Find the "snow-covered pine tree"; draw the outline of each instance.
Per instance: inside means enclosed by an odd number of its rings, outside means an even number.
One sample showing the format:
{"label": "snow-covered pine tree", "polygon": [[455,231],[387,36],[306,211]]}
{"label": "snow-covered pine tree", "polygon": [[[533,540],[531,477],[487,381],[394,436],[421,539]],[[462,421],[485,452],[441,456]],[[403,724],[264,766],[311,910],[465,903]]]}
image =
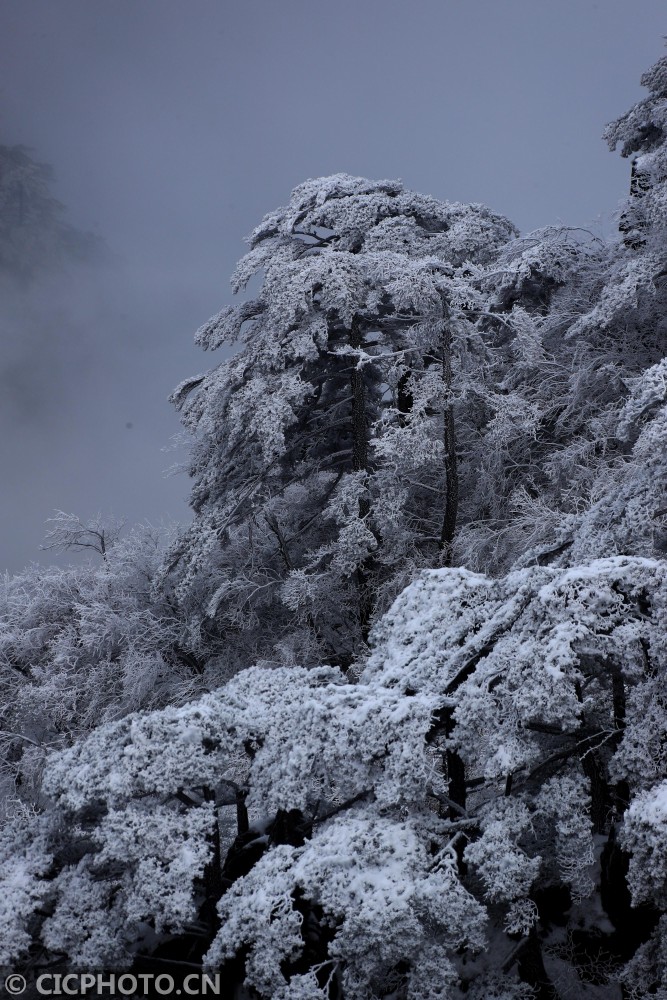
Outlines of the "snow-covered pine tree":
{"label": "snow-covered pine tree", "polygon": [[39,273],[71,261],[100,259],[106,253],[103,242],[92,233],[84,233],[67,224],[63,218],[64,207],[52,194],[53,170],[49,165],[36,162],[26,146],[0,146],[0,276],[27,281],[36,277]]}
{"label": "snow-covered pine tree", "polygon": [[[532,435],[518,435],[500,452],[478,446],[477,480],[479,501],[456,538],[456,561],[472,568],[503,570],[520,558],[560,566],[605,554],[630,553],[660,556],[665,545],[665,475],[654,419],[661,404],[667,323],[667,297],[665,224],[667,199],[666,62],[664,58],[642,78],[651,94],[604,131],[611,148],[621,143],[623,155],[634,157],[632,189],[620,221],[624,239],[604,241],[583,229],[546,229],[510,244],[501,251],[483,289],[491,296],[486,335],[493,345],[507,340],[512,364],[504,364],[505,377],[495,382],[532,405],[535,415]],[[652,438],[649,474],[647,442]]]}
{"label": "snow-covered pine tree", "polygon": [[464,393],[468,370],[478,371],[486,350],[475,325],[480,265],[515,234],[510,222],[481,206],[450,204],[405,191],[400,183],[336,175],[301,184],[286,207],[269,214],[249,239],[251,251],[240,261],[232,281],[236,292],[260,271],[264,278],[258,295],[238,306],[227,307],[200,330],[196,339],[206,350],[242,342],[239,352],[203,376],[184,382],[173,397],[195,439],[192,461],[194,522],[174,550],[173,567],[182,597],[205,609],[201,626],[224,642],[225,654],[242,666],[252,661],[348,663],[365,644],[372,621],[419,566],[433,564],[451,546],[456,520],[458,478],[454,399]]}
{"label": "snow-covered pine tree", "polygon": [[621,220],[621,229],[629,246],[634,249],[646,247],[658,254],[659,262],[665,265],[665,240],[667,225],[667,57],[664,57],[642,76],[641,83],[649,92],[648,96],[638,103],[627,113],[606,128],[605,137],[612,151],[621,145],[621,156],[632,158],[632,176],[630,198]]}

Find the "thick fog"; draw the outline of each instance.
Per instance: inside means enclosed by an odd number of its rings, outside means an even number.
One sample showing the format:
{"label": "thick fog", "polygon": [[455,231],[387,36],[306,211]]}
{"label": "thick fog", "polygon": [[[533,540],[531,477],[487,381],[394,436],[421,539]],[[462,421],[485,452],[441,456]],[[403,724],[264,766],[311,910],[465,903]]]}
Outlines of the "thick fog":
{"label": "thick fog", "polygon": [[216,362],[191,345],[195,328],[229,299],[228,278],[248,231],[304,178],[341,171],[372,177],[401,177],[408,187],[448,200],[483,201],[525,230],[560,223],[612,229],[614,209],[628,188],[629,165],[600,141],[602,128],[640,98],[639,76],[661,55],[667,20],[664,0],[558,0],[557,4],[527,0],[236,0],[0,0],[0,145],[30,145],[36,159],[55,166],[55,192],[73,225],[102,235],[115,256],[106,263],[54,272],[27,289],[3,282],[0,309],[0,567],[16,572],[32,559],[51,560],[39,550],[46,520],[57,507],[87,517],[101,511],[134,521],[187,520],[188,477],[163,475],[185,452],[166,450],[180,426],[166,398],[176,383]]}

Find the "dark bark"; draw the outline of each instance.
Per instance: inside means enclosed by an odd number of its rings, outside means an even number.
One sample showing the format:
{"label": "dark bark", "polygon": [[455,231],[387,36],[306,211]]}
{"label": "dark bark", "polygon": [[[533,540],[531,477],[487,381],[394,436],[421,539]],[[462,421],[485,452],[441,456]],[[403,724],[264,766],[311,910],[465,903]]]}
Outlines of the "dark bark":
{"label": "dark bark", "polygon": [[[352,435],[353,443],[352,468],[354,472],[368,472],[368,438],[366,403],[366,394],[362,370],[354,364],[350,378],[352,395]],[[366,566],[362,564],[356,569],[356,578],[359,600],[359,623],[363,642],[368,643],[373,606],[373,601],[369,584]],[[358,321],[355,316],[350,332],[349,343],[354,348],[361,348],[363,341]],[[367,496],[363,493],[359,500],[359,517],[364,521],[370,513],[370,504]]]}
{"label": "dark bark", "polygon": [[631,162],[630,193],[630,198],[628,206],[621,216],[619,224],[619,231],[623,234],[623,241],[628,248],[636,251],[641,249],[646,244],[646,220],[636,216],[637,202],[644,197],[650,188],[650,183],[646,175],[641,172],[638,168],[636,156]]}
{"label": "dark bark", "polygon": [[448,565],[451,560],[451,546],[455,533],[457,520],[459,492],[454,412],[451,400],[452,375],[451,356],[451,330],[446,325],[443,336],[442,374],[447,400],[444,413],[444,437],[445,459],[445,501],[442,526],[439,546],[442,553],[443,564]]}
{"label": "dark bark", "polygon": [[610,946],[621,961],[628,961],[640,945],[649,939],[660,917],[660,913],[647,903],[632,907],[631,895],[627,882],[630,857],[617,843],[616,828],[612,827],[609,837],[602,852],[600,862],[600,901],[615,929],[614,934],[610,936]]}
{"label": "dark bark", "polygon": [[583,770],[590,783],[591,804],[590,811],[591,821],[596,834],[602,834],[606,832],[609,807],[609,790],[603,769],[596,753],[590,749],[583,752],[581,760]]}
{"label": "dark bark", "polygon": [[[447,781],[448,795],[451,804],[445,808],[447,817],[453,821],[459,820],[465,814],[467,798],[467,787],[464,762],[460,755],[454,749],[448,748],[443,753],[442,763],[443,769]],[[429,735],[429,739],[435,736],[436,732],[442,733],[446,739],[450,738],[455,728],[454,711],[454,706],[445,706],[436,713],[436,725]],[[467,841],[466,836],[460,836],[455,845],[459,872],[462,876],[466,874],[467,868],[463,860],[463,854]]]}
{"label": "dark bark", "polygon": [[249,822],[247,808],[245,803],[246,793],[239,788],[236,793],[237,835],[243,835],[247,833],[249,829]]}
{"label": "dark bark", "polygon": [[[621,738],[625,728],[626,708],[626,696],[624,679],[620,671],[615,671],[612,676],[612,693],[614,724],[619,742]],[[612,797],[613,810],[615,818],[621,818],[628,805],[630,796],[629,785],[624,779],[614,785]]]}
{"label": "dark bark", "polygon": [[623,677],[620,671],[615,671],[612,675],[612,692],[614,723],[615,729],[620,732],[625,728],[626,704],[625,686]]}
{"label": "dark bark", "polygon": [[409,372],[406,372],[399,380],[397,390],[397,406],[399,413],[399,425],[405,427],[407,415],[412,411],[413,403],[413,396],[408,387],[409,377]]}
{"label": "dark bark", "polygon": [[202,676],[205,667],[205,663],[203,663],[191,652],[182,648],[176,641],[172,646],[172,651],[175,657],[195,675]]}
{"label": "dark bark", "polygon": [[[445,760],[448,782],[448,795],[452,802],[459,806],[462,811],[466,809],[466,792],[465,765],[459,754],[455,750],[447,749],[445,755]],[[449,707],[444,710],[443,716],[444,732],[447,739],[451,736],[455,727],[455,722],[453,716],[454,709]],[[450,807],[449,817],[452,821],[460,818],[460,811]]]}
{"label": "dark bark", "polygon": [[[368,450],[366,416],[366,394],[362,370],[354,364],[350,378],[352,395],[352,407],[353,471],[368,471]],[[362,347],[362,337],[358,322],[355,317],[351,326],[349,341],[351,347],[358,349]]]}
{"label": "dark bark", "polygon": [[533,928],[525,944],[520,950],[518,955],[517,966],[520,979],[534,989],[537,1000],[559,1000],[559,995],[548,976],[544,964],[540,939]]}
{"label": "dark bark", "polygon": [[334,939],[338,928],[325,914],[322,906],[308,899],[299,888],[292,893],[292,908],[300,913],[302,919],[300,929],[303,944],[301,953],[298,958],[281,962],[281,970],[288,984],[293,976],[306,973],[314,967],[316,968],[315,976],[321,989],[328,985],[327,996],[329,1000],[342,1000],[343,996],[337,972],[340,960],[329,958],[329,946]]}
{"label": "dark bark", "polygon": [[[211,846],[211,855],[209,863],[205,867],[203,880],[204,882],[205,900],[200,911],[200,916],[210,929],[210,935],[211,941],[220,928],[220,921],[217,910],[217,903],[223,892],[223,884],[220,838],[218,815],[216,809],[214,827],[208,838]],[[213,789],[204,788],[204,801],[215,803],[215,793]]]}

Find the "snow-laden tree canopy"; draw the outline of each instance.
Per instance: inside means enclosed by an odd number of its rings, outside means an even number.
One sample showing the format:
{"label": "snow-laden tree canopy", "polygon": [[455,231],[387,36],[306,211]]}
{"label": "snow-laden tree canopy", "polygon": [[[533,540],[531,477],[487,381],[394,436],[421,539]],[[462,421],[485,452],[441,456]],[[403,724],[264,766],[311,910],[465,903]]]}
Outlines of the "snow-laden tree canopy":
{"label": "snow-laden tree canopy", "polygon": [[[665,799],[662,757],[666,721],[659,711],[648,719],[646,708],[662,691],[666,661],[667,564],[637,557],[613,557],[570,569],[526,568],[497,581],[459,568],[424,572],[396,601],[376,630],[374,651],[358,681],[352,682],[336,668],[251,668],[218,690],[184,706],[131,716],[103,727],[48,762],[42,788],[55,805],[49,820],[18,818],[15,833],[33,852],[12,843],[25,884],[20,905],[6,914],[7,961],[19,958],[26,915],[49,904],[39,935],[47,950],[66,955],[75,966],[130,964],[147,939],[147,929],[198,941],[204,964],[217,968],[245,955],[244,982],[262,996],[326,996],[331,981],[347,996],[383,996],[404,981],[410,997],[457,996],[457,983],[492,974],[484,947],[505,948],[508,996],[515,987],[516,965],[529,962],[503,935],[532,934],[548,887],[564,886],[571,905],[584,906],[601,876],[599,835],[628,805],[620,786],[635,789],[621,841],[636,848],[628,883],[638,902],[667,874],[660,850]],[[428,992],[436,976],[441,994]]]}
{"label": "snow-laden tree canopy", "polygon": [[[331,661],[347,663],[367,637],[372,620],[419,565],[425,565],[451,544],[456,522],[458,483],[454,406],[475,381],[479,394],[483,362],[492,381],[493,359],[477,328],[483,301],[478,278],[498,248],[515,234],[511,223],[482,206],[444,203],[404,190],[400,183],[336,175],[306,182],[295,189],[288,205],[268,215],[248,239],[252,250],[239,263],[232,282],[238,292],[260,271],[263,283],[256,297],[226,308],[198,331],[197,340],[206,350],[240,342],[241,350],[205,375],[183,382],[173,397],[195,439],[192,462],[194,522],[175,548],[174,567],[182,599],[195,599],[204,610],[205,625],[239,650],[240,665],[258,657],[285,663]],[[523,404],[511,396],[496,405],[521,412]]]}

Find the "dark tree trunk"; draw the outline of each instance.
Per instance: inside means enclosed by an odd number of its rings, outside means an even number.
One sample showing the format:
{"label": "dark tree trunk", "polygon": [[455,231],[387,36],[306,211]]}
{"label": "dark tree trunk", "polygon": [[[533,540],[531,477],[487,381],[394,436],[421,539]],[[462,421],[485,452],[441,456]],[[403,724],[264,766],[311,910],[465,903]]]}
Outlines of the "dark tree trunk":
{"label": "dark tree trunk", "polygon": [[[353,445],[352,468],[354,472],[368,472],[368,439],[366,394],[362,370],[354,364],[350,379],[352,395],[352,433]],[[373,603],[365,565],[360,565],[356,572],[356,580],[359,598],[359,621],[362,639],[367,644],[370,629],[370,625],[373,609]],[[354,348],[361,348],[363,342],[357,318],[352,321],[349,343]],[[367,495],[362,495],[359,500],[359,517],[365,521],[370,511],[370,505]]]}
{"label": "dark tree trunk", "polygon": [[237,835],[242,835],[247,833],[249,829],[249,822],[247,808],[245,802],[246,797],[245,792],[238,790],[236,794]]}
{"label": "dark tree trunk", "polygon": [[[451,804],[448,806],[440,805],[441,816],[445,808],[447,817],[453,821],[461,819],[461,813],[465,813],[467,798],[467,788],[464,762],[459,754],[454,750],[449,748],[443,751],[442,760],[442,768],[447,781],[447,794]],[[443,735],[448,739],[452,734],[455,728],[455,721],[453,717],[454,707],[446,706],[435,712],[434,725],[426,739],[430,742]],[[467,871],[467,867],[462,859],[467,840],[466,836],[459,836],[455,844],[455,848],[459,873],[463,876]]]}
{"label": "dark tree trunk", "polygon": [[616,670],[612,675],[612,692],[614,721],[615,729],[620,732],[625,728],[626,704],[626,700],[624,680],[620,671]]}
{"label": "dark tree trunk", "polygon": [[660,917],[660,912],[647,903],[632,907],[631,895],[627,882],[630,857],[617,843],[616,828],[613,827],[601,855],[600,864],[601,879],[600,884],[600,901],[616,931],[609,940],[612,949],[621,961],[628,961],[634,954],[640,945],[648,940],[655,928]]}
{"label": "dark tree trunk", "polygon": [[[368,465],[368,451],[366,413],[366,395],[362,370],[355,363],[351,374],[352,408],[353,471],[367,471]],[[353,321],[350,333],[350,346],[357,349],[362,347],[362,337],[356,317]]]}
{"label": "dark tree trunk", "polygon": [[633,211],[636,207],[639,200],[645,196],[650,187],[649,179],[638,168],[636,156],[632,161],[631,167],[630,190],[630,198],[627,209],[622,213],[619,224],[619,229],[623,236],[623,241],[627,247],[633,250],[639,250],[646,244],[646,238],[644,234],[646,228],[646,221],[633,216]]}
{"label": "dark tree trunk", "polygon": [[545,969],[540,940],[535,930],[532,930],[526,943],[519,953],[517,965],[520,979],[531,986],[535,992],[536,1000],[559,1000],[559,995],[549,978]]}
{"label": "dark tree trunk", "polygon": [[404,427],[407,422],[407,415],[412,411],[413,403],[413,396],[408,388],[409,374],[407,371],[399,380],[397,390],[397,406],[399,413],[399,425]]}
{"label": "dark tree trunk", "polygon": [[451,559],[451,546],[455,533],[458,510],[458,477],[454,413],[451,401],[452,372],[451,359],[451,329],[445,325],[443,337],[442,374],[447,400],[444,413],[444,437],[445,459],[445,501],[442,526],[439,546],[442,553],[442,563],[449,566]]}
{"label": "dark tree trunk", "polygon": [[[200,917],[209,925],[211,941],[220,928],[220,921],[217,910],[217,903],[223,892],[223,882],[220,835],[217,810],[216,809],[214,827],[209,837],[212,850],[210,860],[204,871],[204,880],[205,901],[200,911]],[[215,792],[209,788],[204,788],[204,801],[215,803]]]}
{"label": "dark tree trunk", "polygon": [[594,751],[589,749],[583,752],[581,763],[583,770],[590,783],[591,801],[590,814],[595,834],[604,834],[607,828],[609,805],[609,788],[598,758]]}
{"label": "dark tree trunk", "polygon": [[[625,728],[626,708],[626,696],[624,679],[619,669],[612,674],[612,690],[614,725],[616,730],[615,745],[620,741]],[[629,802],[630,793],[628,783],[622,779],[614,785],[612,800],[615,820],[620,819],[625,811]]]}
{"label": "dark tree trunk", "polygon": [[[448,794],[451,801],[465,811],[466,805],[466,793],[465,766],[463,760],[456,751],[448,749],[445,754],[445,759],[448,781]],[[443,713],[444,732],[447,739],[451,736],[455,727],[452,708],[446,707]],[[450,809],[449,818],[453,820],[460,819],[460,813],[455,809]]]}

